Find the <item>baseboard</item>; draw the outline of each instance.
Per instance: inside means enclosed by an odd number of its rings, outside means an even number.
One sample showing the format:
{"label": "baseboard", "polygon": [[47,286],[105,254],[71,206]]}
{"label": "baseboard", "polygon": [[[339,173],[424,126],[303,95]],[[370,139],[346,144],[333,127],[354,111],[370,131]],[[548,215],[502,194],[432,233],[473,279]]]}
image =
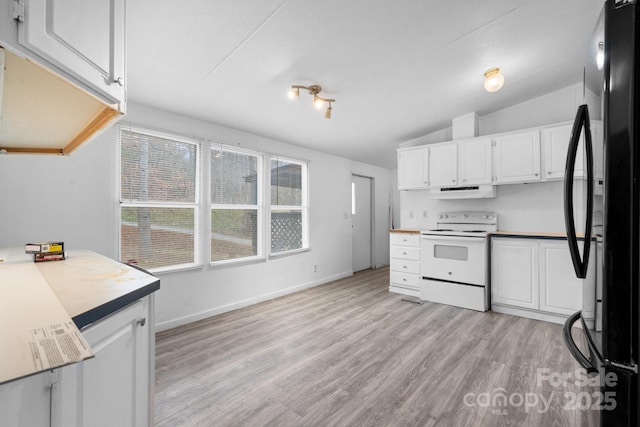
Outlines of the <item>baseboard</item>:
{"label": "baseboard", "polygon": [[162,331],[191,323],[200,320],[227,312],[276,298],[337,280],[352,276],[354,272],[348,271],[314,281],[309,282],[267,294],[262,295],[211,309],[169,320],[157,323],[155,327],[157,333]]}

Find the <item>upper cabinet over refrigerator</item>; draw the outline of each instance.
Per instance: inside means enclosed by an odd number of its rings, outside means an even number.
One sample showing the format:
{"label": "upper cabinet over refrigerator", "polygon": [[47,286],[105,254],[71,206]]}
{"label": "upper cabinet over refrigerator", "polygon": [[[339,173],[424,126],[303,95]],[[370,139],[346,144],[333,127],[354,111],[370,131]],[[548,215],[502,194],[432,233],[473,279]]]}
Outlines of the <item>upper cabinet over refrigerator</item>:
{"label": "upper cabinet over refrigerator", "polygon": [[4,58],[5,70],[0,92],[1,111],[0,134],[0,149],[11,152],[67,154],[105,129],[126,112],[126,85],[125,0],[0,0],[0,56]]}

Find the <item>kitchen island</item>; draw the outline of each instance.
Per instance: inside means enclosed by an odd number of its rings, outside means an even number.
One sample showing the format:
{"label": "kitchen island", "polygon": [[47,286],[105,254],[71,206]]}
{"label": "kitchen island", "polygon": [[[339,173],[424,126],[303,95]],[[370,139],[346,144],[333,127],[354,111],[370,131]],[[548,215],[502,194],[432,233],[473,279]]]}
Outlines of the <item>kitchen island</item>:
{"label": "kitchen island", "polygon": [[[154,292],[160,288],[159,279],[141,270],[89,251],[67,251],[67,260],[36,263],[19,248],[0,250],[0,296],[4,305],[13,309],[0,311],[2,359],[11,361],[0,373],[0,426],[46,426],[105,425],[134,426],[151,425],[153,418],[155,337],[154,324]],[[86,344],[88,353],[74,359],[64,360],[46,355],[40,365],[33,362],[33,330],[43,330],[57,324],[63,324],[70,333]]]}

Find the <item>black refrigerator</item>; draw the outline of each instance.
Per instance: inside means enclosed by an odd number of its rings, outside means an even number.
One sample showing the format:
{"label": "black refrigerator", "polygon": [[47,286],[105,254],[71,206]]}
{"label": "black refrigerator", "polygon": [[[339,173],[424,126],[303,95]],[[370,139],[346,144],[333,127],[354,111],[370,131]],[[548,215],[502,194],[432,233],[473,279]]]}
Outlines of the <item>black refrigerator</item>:
{"label": "black refrigerator", "polygon": [[[573,128],[565,175],[565,220],[569,245],[577,277],[585,278],[588,262],[597,262],[596,274],[598,278],[596,311],[601,317],[601,322],[584,319],[581,311],[567,319],[563,330],[565,342],[576,360],[592,375],[599,379],[600,391],[604,403],[598,412],[601,426],[640,426],[640,395],[638,371],[640,327],[638,312],[640,296],[640,152],[638,98],[640,87],[640,41],[639,4],[634,0],[606,0],[594,37],[590,41],[590,51],[601,58],[587,58],[585,69],[585,86],[595,86],[602,96],[602,114],[604,129],[604,140],[602,196],[594,196],[594,161],[591,144],[589,108],[585,105],[579,107]],[[587,164],[585,222],[575,229],[573,192],[574,188],[573,172],[576,155],[581,155],[577,148],[580,138],[584,143],[584,154]],[[593,227],[593,213],[602,210],[602,227]],[[584,334],[582,341],[575,338],[580,328],[572,328],[579,323]],[[583,239],[576,238],[576,231],[585,233]]]}

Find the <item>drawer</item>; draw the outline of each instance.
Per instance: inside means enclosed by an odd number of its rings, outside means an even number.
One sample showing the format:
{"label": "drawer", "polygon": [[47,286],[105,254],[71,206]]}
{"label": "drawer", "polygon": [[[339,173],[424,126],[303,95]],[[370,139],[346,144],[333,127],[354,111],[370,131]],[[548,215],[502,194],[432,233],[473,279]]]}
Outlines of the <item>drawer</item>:
{"label": "drawer", "polygon": [[396,233],[390,233],[390,241],[391,245],[419,247],[420,243],[420,234]]}
{"label": "drawer", "polygon": [[405,273],[418,274],[420,270],[419,267],[420,266],[419,261],[415,260],[396,258],[392,258],[390,265],[392,271],[396,271]]}
{"label": "drawer", "polygon": [[390,247],[390,258],[397,258],[415,260],[419,260],[420,254],[420,247],[395,246]]}
{"label": "drawer", "polygon": [[403,273],[395,271],[391,271],[390,275],[391,279],[391,284],[396,285],[401,287],[405,287],[419,289],[420,285],[419,280],[419,276],[415,274]]}

